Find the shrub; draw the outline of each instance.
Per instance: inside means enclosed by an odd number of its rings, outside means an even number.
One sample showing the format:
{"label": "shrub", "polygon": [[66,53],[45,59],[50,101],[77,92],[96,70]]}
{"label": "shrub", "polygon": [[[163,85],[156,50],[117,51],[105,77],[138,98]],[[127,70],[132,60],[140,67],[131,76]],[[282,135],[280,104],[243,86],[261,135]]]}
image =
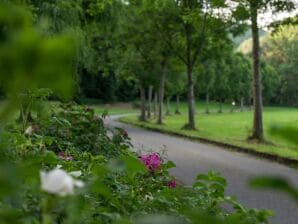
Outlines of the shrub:
{"label": "shrub", "polygon": [[[112,130],[106,128],[102,117],[97,116],[91,107],[81,107],[70,104],[63,104],[52,109],[52,114],[31,124],[31,128],[24,133],[18,124],[9,125],[1,137],[1,164],[0,182],[1,186],[0,197],[0,223],[149,223],[243,223],[247,224],[266,223],[269,212],[265,210],[254,210],[246,209],[230,197],[224,195],[226,180],[214,172],[198,176],[195,184],[191,187],[187,187],[180,184],[169,173],[169,169],[175,166],[172,162],[163,158],[157,153],[138,155],[130,151],[130,145],[129,138],[125,130],[117,128]],[[223,203],[227,203],[235,207],[231,213],[222,208]]]}

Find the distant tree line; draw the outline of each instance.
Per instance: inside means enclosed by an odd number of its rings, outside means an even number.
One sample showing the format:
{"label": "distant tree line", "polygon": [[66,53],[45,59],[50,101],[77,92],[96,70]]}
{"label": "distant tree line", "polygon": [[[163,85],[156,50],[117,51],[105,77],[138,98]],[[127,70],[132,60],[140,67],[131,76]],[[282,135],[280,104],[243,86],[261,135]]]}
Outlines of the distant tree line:
{"label": "distant tree line", "polygon": [[[298,64],[296,58],[298,58],[298,27],[294,25],[281,25],[278,29],[268,33],[261,38],[261,53],[265,64],[266,62],[267,67],[263,76],[264,98],[264,103],[271,105],[294,106],[298,106],[298,69],[297,71]],[[248,56],[251,55],[252,44],[251,39],[247,39],[238,47],[238,51]]]}
{"label": "distant tree line", "polygon": [[[219,113],[223,103],[237,102],[244,110],[244,105],[249,106],[253,105],[254,111],[254,122],[252,138],[263,141],[262,114],[263,102],[267,104],[276,104],[297,105],[296,65],[297,45],[297,28],[293,26],[293,37],[285,39],[282,35],[287,31],[280,29],[266,46],[266,54],[260,54],[260,44],[258,19],[261,13],[269,9],[273,12],[290,11],[295,8],[294,1],[286,0],[259,1],[251,0],[202,0],[198,1],[188,0],[37,0],[18,1],[14,0],[7,0],[7,2],[25,3],[34,15],[34,22],[44,36],[50,38],[54,35],[67,32],[72,33],[76,40],[77,51],[73,64],[74,73],[73,78],[76,84],[75,92],[75,100],[82,103],[87,98],[95,98],[104,102],[140,100],[140,119],[145,121],[154,111],[158,124],[163,124],[163,113],[169,114],[169,106],[165,112],[163,104],[169,105],[170,100],[176,100],[176,112],[179,113],[179,100],[186,100],[188,105],[188,112],[187,121],[184,128],[191,129],[196,129],[196,118],[195,103],[198,98],[206,100],[207,104],[210,100],[219,102]],[[251,52],[248,56],[235,51],[232,37],[238,36],[249,29],[252,37]]]}

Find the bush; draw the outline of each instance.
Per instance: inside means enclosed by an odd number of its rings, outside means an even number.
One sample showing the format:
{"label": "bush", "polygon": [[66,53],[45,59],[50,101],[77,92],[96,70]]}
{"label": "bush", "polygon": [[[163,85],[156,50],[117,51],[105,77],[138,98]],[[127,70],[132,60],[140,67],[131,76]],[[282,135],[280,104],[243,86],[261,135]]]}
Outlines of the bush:
{"label": "bush", "polygon": [[[63,104],[52,109],[51,114],[31,123],[24,133],[16,123],[6,127],[6,131],[1,135],[1,165],[0,182],[1,186],[0,197],[0,223],[167,223],[267,223],[267,217],[270,213],[265,210],[254,210],[246,209],[231,198],[224,195],[226,180],[212,171],[205,175],[198,175],[196,182],[191,188],[179,184],[175,178],[169,174],[168,170],[176,165],[165,159],[158,153],[143,154],[139,155],[130,151],[130,145],[129,138],[125,130],[118,128],[110,130],[105,127],[102,117],[97,116],[91,107],[81,107],[70,104]],[[223,203],[227,203],[235,207],[231,213],[222,208]]]}

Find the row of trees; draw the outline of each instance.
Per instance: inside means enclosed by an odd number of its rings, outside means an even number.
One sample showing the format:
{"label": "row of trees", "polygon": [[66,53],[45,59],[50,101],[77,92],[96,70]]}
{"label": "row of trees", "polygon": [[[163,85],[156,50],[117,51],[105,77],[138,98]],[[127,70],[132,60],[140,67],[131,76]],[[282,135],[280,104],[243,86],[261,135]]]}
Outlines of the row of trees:
{"label": "row of trees", "polygon": [[[262,83],[265,89],[270,86],[271,97],[268,102],[268,99],[263,99],[268,103],[280,105],[285,105],[298,106],[298,81],[297,60],[294,59],[298,57],[298,30],[297,26],[291,25],[285,25],[279,27],[279,29],[272,33],[269,33],[262,37],[260,42],[261,48],[261,55],[268,65],[269,63],[274,71],[270,72],[275,75],[270,78],[264,75],[265,81],[271,81],[266,83]],[[249,56],[251,55],[251,46],[252,44],[251,39],[248,39],[239,46],[238,50]],[[298,19],[298,17],[292,19]]]}
{"label": "row of trees", "polygon": [[[254,121],[252,139],[263,140],[262,107],[263,107],[262,84],[259,35],[259,29],[258,18],[259,14],[264,12],[269,9],[276,13],[285,10],[290,10],[294,8],[294,3],[290,1],[257,1],[253,0],[231,1],[189,1],[145,1],[130,1],[127,5],[129,12],[123,25],[124,32],[127,36],[128,42],[126,49],[133,58],[132,61],[135,62],[135,56],[140,60],[136,62],[142,67],[143,71],[135,70],[135,64],[133,64],[131,71],[140,82],[140,87],[142,107],[140,120],[145,120],[145,93],[144,86],[153,85],[152,80],[152,75],[147,76],[149,72],[157,71],[159,83],[158,82],[159,108],[158,123],[162,123],[162,107],[164,95],[164,88],[166,76],[166,69],[170,69],[173,56],[184,68],[184,72],[186,75],[186,83],[188,107],[188,120],[186,127],[190,129],[196,129],[195,118],[195,95],[194,88],[195,84],[194,73],[196,68],[200,74],[207,70],[199,70],[210,57],[211,54],[218,49],[222,50],[223,46],[228,45],[228,33],[235,35],[243,30],[245,22],[249,21],[253,40],[252,49],[252,80],[253,84],[252,95],[254,107]],[[225,82],[226,76],[218,76],[216,81],[222,98],[227,94]],[[241,90],[235,96],[243,97],[245,88],[234,88],[231,84],[229,88],[233,91]],[[219,60],[227,61],[227,58],[223,59],[222,51],[219,55]],[[237,76],[232,75],[232,79],[237,83]],[[237,84],[245,86],[245,81],[241,81]],[[231,69],[231,75],[236,69]],[[228,64],[233,64],[232,59]],[[223,69],[230,66],[222,66]],[[207,82],[203,83],[208,86]]]}
{"label": "row of trees", "polygon": [[[275,12],[294,9],[293,1],[287,0],[199,0],[85,0],[27,0],[26,3],[35,15],[35,22],[45,36],[51,36],[58,33],[71,32],[76,37],[77,55],[73,62],[76,71],[74,76],[77,86],[77,95],[83,93],[88,96],[97,95],[105,95],[106,100],[114,98],[112,94],[122,89],[132,89],[126,92],[129,99],[137,92],[134,87],[138,87],[141,99],[141,120],[146,120],[146,94],[150,105],[152,100],[159,102],[157,123],[162,124],[163,106],[164,98],[174,95],[178,96],[186,92],[188,105],[188,120],[185,128],[196,129],[195,116],[195,93],[205,94],[207,101],[211,97],[221,102],[227,99],[241,102],[253,100],[254,104],[254,127],[252,137],[259,140],[263,140],[262,115],[262,105],[263,101],[260,68],[271,74],[270,65],[261,66],[260,56],[258,14],[269,9]],[[229,37],[240,34],[248,28],[249,23],[253,38],[252,64],[245,56],[233,52],[232,43]],[[253,89],[249,88],[253,81]],[[97,90],[99,84],[102,87]]]}

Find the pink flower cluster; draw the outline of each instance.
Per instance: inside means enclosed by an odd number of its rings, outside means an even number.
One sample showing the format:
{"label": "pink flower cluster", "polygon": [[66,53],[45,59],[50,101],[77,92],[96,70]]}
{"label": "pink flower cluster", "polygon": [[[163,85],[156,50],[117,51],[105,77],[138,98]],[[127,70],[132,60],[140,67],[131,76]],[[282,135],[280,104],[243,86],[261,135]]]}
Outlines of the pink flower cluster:
{"label": "pink flower cluster", "polygon": [[67,161],[72,161],[73,159],[73,157],[71,156],[67,156],[64,152],[60,152],[56,155],[61,159]]}
{"label": "pink flower cluster", "polygon": [[143,155],[139,156],[139,158],[145,165],[150,171],[154,172],[162,163],[162,161],[160,157],[157,153],[154,152],[154,153]]}
{"label": "pink flower cluster", "polygon": [[177,186],[177,184],[175,180],[172,180],[168,182],[167,185],[169,188],[176,188]]}

